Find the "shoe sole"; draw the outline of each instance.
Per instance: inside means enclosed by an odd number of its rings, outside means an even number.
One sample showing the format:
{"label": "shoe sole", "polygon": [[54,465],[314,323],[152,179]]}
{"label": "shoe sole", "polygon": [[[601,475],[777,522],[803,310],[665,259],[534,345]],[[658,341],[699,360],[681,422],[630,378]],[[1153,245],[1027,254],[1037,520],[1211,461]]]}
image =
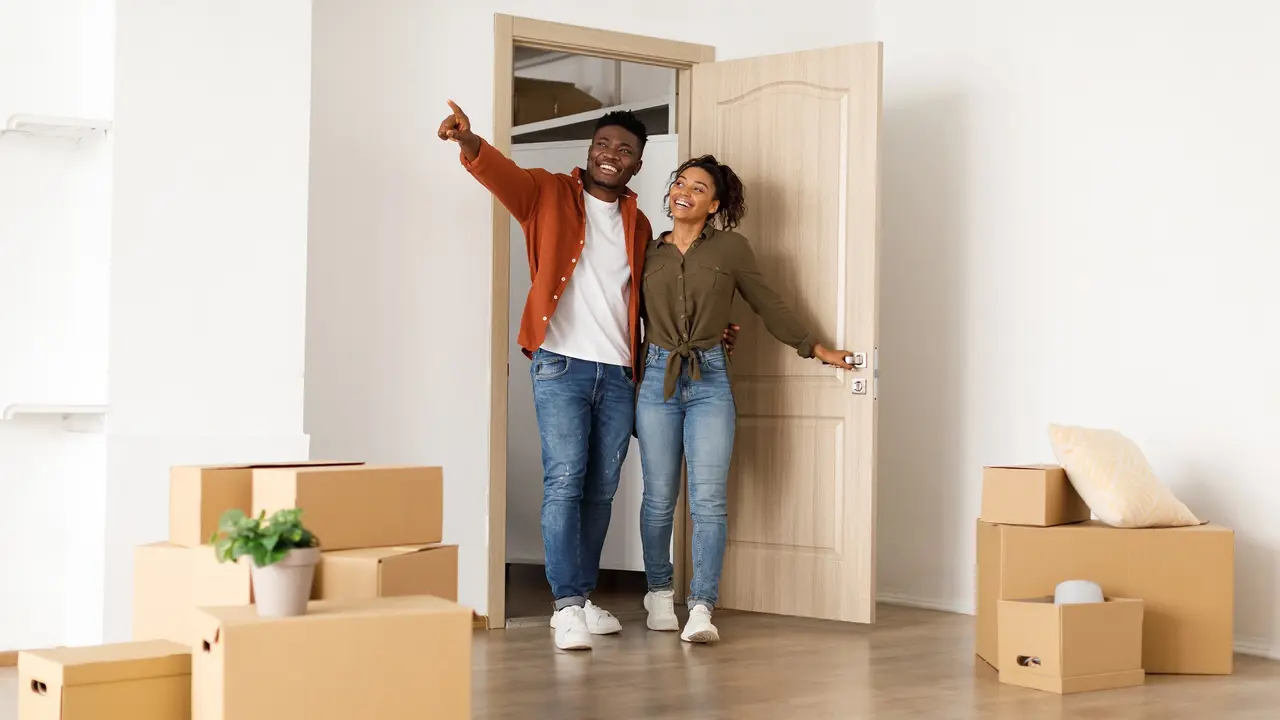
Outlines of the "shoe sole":
{"label": "shoe sole", "polygon": [[702,630],[694,633],[686,637],[682,635],[682,640],[689,643],[704,644],[711,644],[719,642],[720,639],[717,631],[709,630]]}
{"label": "shoe sole", "polygon": [[[606,630],[600,630],[589,628],[588,632],[593,635],[608,635],[620,633],[623,627],[619,624]],[[557,629],[555,617],[553,614],[549,625],[552,630]]]}
{"label": "shoe sole", "polygon": [[[621,623],[617,628],[613,628],[606,630],[596,630],[588,628],[586,631],[594,635],[611,635],[623,632]],[[552,615],[552,630],[556,629],[556,616]],[[571,649],[562,647],[561,650],[569,650]]]}

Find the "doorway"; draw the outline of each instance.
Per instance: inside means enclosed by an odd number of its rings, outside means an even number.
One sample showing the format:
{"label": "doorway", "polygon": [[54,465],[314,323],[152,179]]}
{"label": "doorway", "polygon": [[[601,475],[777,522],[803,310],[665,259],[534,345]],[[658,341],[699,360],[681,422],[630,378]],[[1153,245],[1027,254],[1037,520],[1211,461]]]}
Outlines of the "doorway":
{"label": "doorway", "polygon": [[[679,163],[676,111],[676,69],[580,54],[516,46],[512,57],[514,67],[510,156],[519,166],[566,174],[583,165],[598,118],[619,109],[632,112],[646,125],[648,140],[643,153],[644,166],[629,185],[639,196],[639,208],[651,221],[655,234],[669,229],[670,223],[662,206],[668,179]],[[506,611],[509,627],[544,623],[551,615],[552,595],[545,577],[540,521],[543,479],[540,442],[526,360],[517,341],[521,313],[530,285],[524,232],[514,219],[510,225],[508,364],[510,368],[507,394]],[[613,507],[613,516],[602,556],[600,581],[592,601],[624,619],[641,611],[646,588],[639,530],[642,485],[639,452],[633,437]]]}
{"label": "doorway", "polygon": [[[674,118],[676,159],[711,153],[734,167],[747,186],[751,211],[739,228],[780,298],[803,318],[816,337],[854,352],[865,361],[853,371],[835,370],[798,357],[792,349],[774,341],[749,307],[735,306],[733,321],[743,326],[733,361],[739,429],[729,481],[727,542],[719,606],[727,609],[866,623],[874,622],[879,218],[879,150],[883,47],[875,43],[717,62],[711,47],[501,15],[495,18],[494,147],[510,155],[516,138],[560,143],[576,141],[514,132],[516,56],[537,63],[540,50],[663,67],[675,70]],[[510,214],[493,200],[493,320],[491,340],[488,627],[507,626],[509,389],[526,383],[527,360],[510,352],[513,286]],[[690,525],[683,492],[677,507],[673,557],[678,598],[688,588]],[[648,211],[653,199],[640,198],[652,222],[665,218],[665,213]],[[639,513],[614,508],[616,521]],[[541,601],[549,614],[549,590]]]}

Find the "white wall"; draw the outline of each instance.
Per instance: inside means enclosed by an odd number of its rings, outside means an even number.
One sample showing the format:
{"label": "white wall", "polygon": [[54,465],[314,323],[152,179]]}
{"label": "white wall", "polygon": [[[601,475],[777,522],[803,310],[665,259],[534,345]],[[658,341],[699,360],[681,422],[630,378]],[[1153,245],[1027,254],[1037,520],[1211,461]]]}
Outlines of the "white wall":
{"label": "white wall", "polygon": [[670,1],[610,5],[607,14],[589,0],[490,0],[445,6],[406,0],[315,1],[314,91],[306,423],[317,456],[360,456],[376,461],[430,462],[444,465],[446,481],[445,539],[460,544],[460,601],[487,613],[487,514],[491,225],[489,196],[458,165],[456,147],[439,141],[434,134],[450,97],[460,103],[478,129],[492,128],[492,14],[501,12],[714,45],[722,59],[848,43],[872,37],[874,3],[825,1],[802,13],[778,4],[744,14],[740,4],[718,0],[693,5]]}
{"label": "white wall", "polygon": [[1167,484],[1200,516],[1237,530],[1237,636],[1241,649],[1280,653],[1280,487],[1274,471],[1280,389],[1274,358],[1280,347],[1280,293],[1273,271],[1279,265],[1280,105],[1271,89],[1280,86],[1280,7],[1268,2],[1023,2],[1019,0],[899,0],[881,4],[880,24],[886,45],[879,576],[882,593],[928,605],[971,612],[973,605],[973,520],[978,512],[982,464],[1052,460],[1045,428],[1051,421],[1114,427],[1137,440]]}
{"label": "white wall", "polygon": [[[111,141],[70,141],[7,135],[0,137],[0,309],[0,408],[11,403],[105,403],[110,222]],[[65,433],[57,422],[0,421],[0,504],[7,518],[0,525],[0,585],[0,650],[94,641],[101,633],[101,585],[105,468],[103,435]],[[14,114],[100,118],[112,117],[114,3],[110,0],[12,0],[0,9],[0,125]]]}
{"label": "white wall", "polygon": [[109,641],[128,637],[133,546],[167,537],[168,464],[302,458],[309,448],[302,426],[306,278],[311,30],[311,3],[307,0],[118,0],[118,30],[112,266],[105,635]]}

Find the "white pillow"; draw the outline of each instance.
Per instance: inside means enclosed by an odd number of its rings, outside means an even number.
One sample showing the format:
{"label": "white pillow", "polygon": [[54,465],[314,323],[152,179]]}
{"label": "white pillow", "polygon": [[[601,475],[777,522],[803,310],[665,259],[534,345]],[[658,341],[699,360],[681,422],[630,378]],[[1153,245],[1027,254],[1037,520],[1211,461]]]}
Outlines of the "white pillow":
{"label": "white pillow", "polygon": [[1135,443],[1116,431],[1054,425],[1050,425],[1049,434],[1054,454],[1076,490],[1097,517],[1108,525],[1123,528],[1174,527],[1200,525],[1200,520],[1159,481],[1142,452]]}

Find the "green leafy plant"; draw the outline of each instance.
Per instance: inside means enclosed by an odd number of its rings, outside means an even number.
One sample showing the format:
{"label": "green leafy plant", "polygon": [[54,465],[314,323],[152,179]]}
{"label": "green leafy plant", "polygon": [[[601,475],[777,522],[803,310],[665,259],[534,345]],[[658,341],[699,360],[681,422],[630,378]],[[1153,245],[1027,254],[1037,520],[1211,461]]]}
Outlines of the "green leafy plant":
{"label": "green leafy plant", "polygon": [[317,547],[320,541],[301,524],[302,509],[287,509],[278,511],[268,518],[264,512],[257,517],[252,517],[238,509],[230,509],[221,516],[218,529],[210,538],[219,562],[234,562],[245,556],[250,556],[257,567],[265,567],[281,561],[290,550]]}

